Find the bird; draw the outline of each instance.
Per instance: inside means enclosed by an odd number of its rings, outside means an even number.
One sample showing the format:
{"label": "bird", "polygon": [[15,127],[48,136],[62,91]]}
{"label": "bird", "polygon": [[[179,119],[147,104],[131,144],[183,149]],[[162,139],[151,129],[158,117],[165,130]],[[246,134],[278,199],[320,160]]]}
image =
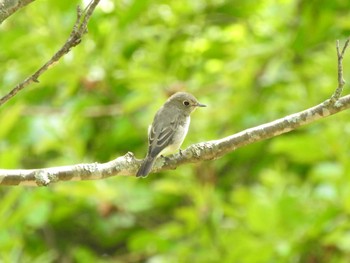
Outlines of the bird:
{"label": "bird", "polygon": [[153,121],[148,130],[148,152],[136,174],[136,177],[147,177],[151,170],[157,157],[161,155],[169,154],[179,150],[187,134],[190,123],[190,114],[198,107],[206,107],[206,105],[199,103],[197,99],[192,94],[185,92],[177,92],[171,96],[157,112],[154,117]]}

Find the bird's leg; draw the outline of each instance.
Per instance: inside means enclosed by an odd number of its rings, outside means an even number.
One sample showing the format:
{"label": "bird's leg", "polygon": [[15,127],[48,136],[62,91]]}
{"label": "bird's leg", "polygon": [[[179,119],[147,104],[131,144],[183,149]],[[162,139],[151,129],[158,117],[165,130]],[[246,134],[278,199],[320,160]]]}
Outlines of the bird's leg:
{"label": "bird's leg", "polygon": [[[170,158],[161,154],[159,157],[160,157],[166,160],[166,161],[170,159]],[[183,156],[182,150],[180,148],[179,150],[179,155],[182,156]]]}
{"label": "bird's leg", "polygon": [[159,156],[164,159],[166,160],[164,161],[168,161],[170,158],[166,156],[162,155]]}

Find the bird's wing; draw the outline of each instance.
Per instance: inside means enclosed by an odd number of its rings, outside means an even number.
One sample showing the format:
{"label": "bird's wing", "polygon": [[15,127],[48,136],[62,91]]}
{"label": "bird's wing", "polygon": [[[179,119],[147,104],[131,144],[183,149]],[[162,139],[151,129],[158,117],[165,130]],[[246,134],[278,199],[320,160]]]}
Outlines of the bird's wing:
{"label": "bird's wing", "polygon": [[171,120],[170,120],[161,126],[156,124],[158,122],[154,122],[150,130],[149,135],[149,152],[152,157],[156,156],[171,143],[173,137],[176,130],[178,126],[178,122],[176,118],[175,118]]}

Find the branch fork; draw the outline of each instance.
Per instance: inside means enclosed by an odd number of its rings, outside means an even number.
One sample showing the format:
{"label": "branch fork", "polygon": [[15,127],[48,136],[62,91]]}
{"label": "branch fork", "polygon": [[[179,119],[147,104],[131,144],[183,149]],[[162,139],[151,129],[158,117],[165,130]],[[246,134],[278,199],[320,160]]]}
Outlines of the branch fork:
{"label": "branch fork", "polygon": [[337,60],[338,72],[338,86],[335,91],[330,100],[333,104],[337,101],[338,101],[340,97],[343,90],[344,84],[345,86],[345,81],[343,77],[343,60],[345,52],[349,44],[350,38],[348,38],[345,42],[344,46],[343,47],[341,51],[340,48],[339,40],[336,41]]}

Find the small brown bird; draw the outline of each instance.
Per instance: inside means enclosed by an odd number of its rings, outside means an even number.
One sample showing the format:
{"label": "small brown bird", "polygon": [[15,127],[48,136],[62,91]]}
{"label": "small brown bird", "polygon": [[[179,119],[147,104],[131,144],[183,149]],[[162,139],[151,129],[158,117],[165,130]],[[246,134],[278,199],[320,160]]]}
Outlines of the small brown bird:
{"label": "small brown bird", "polygon": [[206,105],[199,103],[193,95],[185,92],[177,92],[168,99],[162,107],[158,110],[148,131],[148,152],[136,175],[138,177],[146,177],[152,168],[155,161],[159,155],[166,154],[179,150],[187,134],[190,122],[190,114],[198,107],[206,107]]}

